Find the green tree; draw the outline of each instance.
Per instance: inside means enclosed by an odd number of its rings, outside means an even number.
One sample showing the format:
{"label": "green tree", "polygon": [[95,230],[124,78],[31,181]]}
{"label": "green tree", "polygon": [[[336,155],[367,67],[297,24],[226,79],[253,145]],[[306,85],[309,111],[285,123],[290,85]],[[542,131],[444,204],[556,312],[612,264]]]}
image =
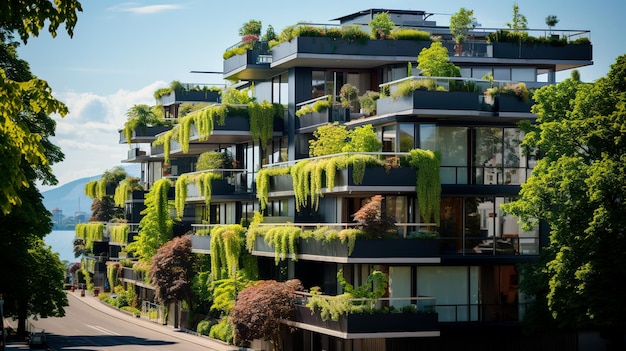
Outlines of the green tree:
{"label": "green tree", "polygon": [[247,35],[254,35],[258,37],[262,36],[261,35],[262,27],[262,23],[261,21],[252,19],[241,26],[239,30],[239,35],[243,37]]}
{"label": "green tree", "polygon": [[527,19],[524,15],[520,13],[518,4],[514,2],[513,9],[513,15],[512,20],[511,22],[507,22],[506,25],[508,28],[516,30],[520,30],[527,29]]}
{"label": "green tree", "polygon": [[424,76],[441,77],[460,77],[460,68],[454,65],[450,60],[447,48],[443,46],[441,42],[434,41],[429,48],[423,48],[420,52],[417,58],[418,65],[417,67]]}
{"label": "green tree", "polygon": [[361,126],[349,131],[348,134],[348,141],[342,148],[342,152],[376,152],[380,151],[382,144],[377,135],[372,125],[368,123],[367,125]]}
{"label": "green tree", "polygon": [[323,126],[318,127],[313,133],[315,139],[309,140],[309,151],[311,157],[335,154],[342,152],[342,148],[345,144],[348,137],[348,132],[345,126],[338,124],[338,121],[333,123],[329,123]]}
{"label": "green tree", "polygon": [[519,199],[505,206],[504,210],[516,215],[529,227],[537,224],[539,220],[545,220],[550,225],[550,241],[537,264],[527,267],[525,275],[524,291],[536,299],[533,324],[538,326],[551,325],[562,328],[601,330],[614,349],[624,349],[623,331],[626,327],[626,307],[620,294],[615,291],[615,283],[626,280],[626,215],[626,136],[626,54],[617,58],[607,76],[591,84],[582,83],[576,79],[568,79],[555,86],[546,86],[535,92],[533,112],[537,114],[539,125],[527,126],[528,132],[522,144],[528,148],[536,148],[543,156],[534,169],[531,177],[522,187]]}
{"label": "green tree", "polygon": [[450,19],[450,23],[449,27],[452,34],[454,38],[456,43],[463,43],[470,29],[474,29],[474,23],[473,10],[469,10],[462,7],[459,11],[452,15]]}
{"label": "green tree", "polygon": [[70,36],[73,36],[73,31],[78,19],[77,13],[82,11],[82,6],[78,0],[13,0],[0,2],[0,28],[10,32],[16,30],[23,42],[26,43],[30,36],[38,37],[40,30],[44,28],[47,22],[49,31],[53,37],[56,37],[58,27],[64,23],[66,31]]}
{"label": "green tree", "polygon": [[370,38],[377,39],[388,39],[395,24],[392,20],[388,12],[383,12],[374,16],[374,17],[369,23],[371,30]]}
{"label": "green tree", "polygon": [[21,188],[29,186],[29,181],[22,165],[27,164],[34,167],[44,184],[55,184],[56,180],[50,170],[50,164],[59,160],[47,159],[54,151],[50,144],[44,144],[38,130],[31,129],[32,123],[49,130],[52,125],[52,136],[54,133],[54,120],[41,118],[55,112],[63,116],[68,112],[66,106],[52,96],[52,91],[46,82],[31,75],[24,61],[14,66],[6,63],[17,63],[15,52],[16,43],[12,41],[12,32],[16,31],[24,43],[32,36],[38,36],[40,30],[46,26],[54,38],[60,24],[65,23],[66,30],[71,37],[77,18],[77,12],[82,11],[80,3],[75,0],[58,0],[53,2],[46,0],[18,1],[0,1],[0,40],[2,44],[0,59],[2,63],[0,70],[0,142],[3,146],[0,162],[3,171],[0,175],[0,211],[5,214],[11,211],[12,207],[22,203],[17,193]]}
{"label": "green tree", "polygon": [[[26,62],[18,58],[15,50],[18,44],[10,41],[4,30],[8,29],[5,22],[0,27],[0,76],[0,128],[0,165],[3,169],[0,176],[0,266],[6,274],[0,274],[0,292],[4,293],[6,315],[18,318],[18,335],[25,335],[27,318],[34,315],[49,316],[60,316],[64,314],[63,306],[67,306],[67,300],[63,290],[64,268],[57,255],[52,254],[49,247],[44,246],[42,239],[52,228],[51,218],[42,201],[42,197],[35,185],[36,180],[46,184],[56,184],[57,180],[51,170],[51,165],[62,160],[64,156],[60,148],[49,141],[55,132],[56,122],[46,114],[57,109],[65,111],[65,106],[51,97],[51,92],[45,83],[32,75]],[[7,15],[3,11],[1,17]]]}

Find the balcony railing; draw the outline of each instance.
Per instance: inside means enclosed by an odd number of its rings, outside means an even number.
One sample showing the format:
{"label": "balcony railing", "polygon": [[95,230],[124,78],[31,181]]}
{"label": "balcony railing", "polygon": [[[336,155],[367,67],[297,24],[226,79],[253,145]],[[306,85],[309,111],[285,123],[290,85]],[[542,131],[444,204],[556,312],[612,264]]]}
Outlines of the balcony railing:
{"label": "balcony railing", "polygon": [[[334,319],[323,319],[319,310],[312,311],[306,304],[311,296],[307,294],[301,294],[302,297],[297,299],[296,306],[296,317],[294,321],[284,321],[289,325],[308,330],[314,330],[324,334],[346,339],[354,338],[357,334],[359,338],[369,338],[426,337],[439,336],[438,317],[435,311],[436,300],[432,297],[383,298],[374,300],[366,299],[350,299],[351,304],[364,304],[370,306],[373,313],[355,313],[343,314]],[[383,306],[387,313],[373,311],[383,310]]]}

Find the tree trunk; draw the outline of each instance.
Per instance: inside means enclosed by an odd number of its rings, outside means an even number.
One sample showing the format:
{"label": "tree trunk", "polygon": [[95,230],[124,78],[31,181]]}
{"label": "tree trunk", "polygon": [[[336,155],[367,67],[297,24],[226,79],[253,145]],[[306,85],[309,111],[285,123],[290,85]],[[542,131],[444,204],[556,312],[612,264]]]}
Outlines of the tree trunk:
{"label": "tree trunk", "polygon": [[17,310],[18,320],[17,337],[21,339],[25,338],[27,336],[26,323],[28,316],[27,308],[27,304],[25,300],[19,299],[18,302],[18,312]]}

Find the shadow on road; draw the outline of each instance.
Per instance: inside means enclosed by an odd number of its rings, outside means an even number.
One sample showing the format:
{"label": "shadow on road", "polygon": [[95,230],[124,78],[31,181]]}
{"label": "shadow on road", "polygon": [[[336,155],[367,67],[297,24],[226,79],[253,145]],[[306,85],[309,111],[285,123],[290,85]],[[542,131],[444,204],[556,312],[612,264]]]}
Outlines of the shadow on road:
{"label": "shadow on road", "polygon": [[62,350],[83,351],[94,351],[94,349],[89,348],[90,346],[95,347],[109,347],[125,345],[157,346],[166,345],[171,345],[176,344],[176,342],[157,340],[151,340],[130,336],[104,335],[87,335],[75,336],[59,335],[51,333],[47,333],[47,340],[48,344],[58,351]]}

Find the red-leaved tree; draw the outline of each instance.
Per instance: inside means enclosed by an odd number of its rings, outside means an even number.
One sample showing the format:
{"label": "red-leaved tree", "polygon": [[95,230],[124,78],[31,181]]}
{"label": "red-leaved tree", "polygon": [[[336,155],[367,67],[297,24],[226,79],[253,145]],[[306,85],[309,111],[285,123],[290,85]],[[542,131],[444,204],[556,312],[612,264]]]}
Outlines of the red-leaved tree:
{"label": "red-leaved tree", "polygon": [[263,339],[273,344],[275,350],[282,350],[282,340],[280,335],[281,327],[280,319],[293,319],[295,315],[295,307],[294,303],[297,296],[296,291],[301,291],[303,288],[299,280],[295,279],[284,282],[279,282],[271,280],[265,281],[260,281],[253,285],[246,288],[239,293],[235,305],[231,311],[230,318],[235,330],[235,342],[240,345],[256,339]]}
{"label": "red-leaved tree", "polygon": [[166,304],[176,301],[187,301],[191,306],[191,283],[193,276],[193,257],[191,249],[191,237],[187,235],[180,237],[176,237],[161,247],[153,257],[150,269],[150,276],[151,284],[155,285],[158,299]]}

